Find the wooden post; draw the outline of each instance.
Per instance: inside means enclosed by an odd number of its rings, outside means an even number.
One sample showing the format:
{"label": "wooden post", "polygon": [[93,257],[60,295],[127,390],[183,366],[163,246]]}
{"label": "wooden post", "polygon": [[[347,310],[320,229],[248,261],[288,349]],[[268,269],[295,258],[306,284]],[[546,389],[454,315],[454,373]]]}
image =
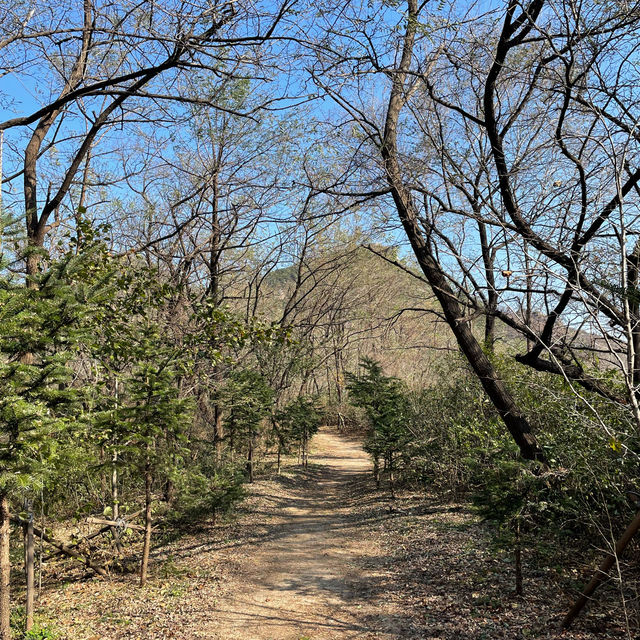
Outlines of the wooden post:
{"label": "wooden post", "polygon": [[26,619],[25,628],[27,632],[33,627],[34,609],[34,534],[33,511],[33,505],[31,500],[25,500],[24,505],[27,516],[27,520],[23,526],[24,538],[25,569],[26,583],[26,604],[25,609]]}
{"label": "wooden post", "polygon": [[580,596],[565,617],[561,625],[562,629],[568,629],[590,599],[592,595],[600,584],[607,576],[609,571],[615,563],[616,559],[621,556],[631,540],[640,527],[640,510],[636,515],[634,519],[629,525],[621,537],[616,543],[614,553],[609,555],[605,558],[596,572]]}

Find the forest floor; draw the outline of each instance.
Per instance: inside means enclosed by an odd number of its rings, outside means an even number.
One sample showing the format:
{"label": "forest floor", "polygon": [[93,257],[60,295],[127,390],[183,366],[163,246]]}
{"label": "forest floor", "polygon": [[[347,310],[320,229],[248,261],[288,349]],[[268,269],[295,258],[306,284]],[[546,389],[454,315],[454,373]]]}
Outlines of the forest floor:
{"label": "forest floor", "polygon": [[510,558],[490,549],[486,527],[467,505],[440,504],[423,496],[405,495],[392,506],[372,487],[369,459],[356,442],[325,429],[314,438],[309,467],[255,483],[232,523],[205,524],[178,538],[155,548],[149,585],[139,589],[134,574],[110,579],[60,580],[44,589],[38,604],[40,618],[52,621],[62,637],[71,640],[145,640],[207,638],[213,640],[371,640],[456,638],[483,639],[552,638],[577,639],[632,637],[607,613],[609,606],[594,607],[570,633],[559,634],[554,630],[572,595],[569,582],[555,569],[526,568],[526,599],[512,596],[513,580]]}

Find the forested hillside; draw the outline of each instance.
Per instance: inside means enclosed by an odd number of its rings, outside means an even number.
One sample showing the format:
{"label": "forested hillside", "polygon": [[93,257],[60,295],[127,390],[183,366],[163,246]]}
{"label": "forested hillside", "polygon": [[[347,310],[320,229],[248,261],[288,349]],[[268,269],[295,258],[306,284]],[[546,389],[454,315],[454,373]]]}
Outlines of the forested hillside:
{"label": "forested hillside", "polygon": [[0,639],[194,638],[309,640],[341,638],[636,638],[640,632],[640,484],[640,166],[638,46],[640,3],[608,0],[505,0],[499,3],[391,1],[187,0],[6,0],[0,39]]}

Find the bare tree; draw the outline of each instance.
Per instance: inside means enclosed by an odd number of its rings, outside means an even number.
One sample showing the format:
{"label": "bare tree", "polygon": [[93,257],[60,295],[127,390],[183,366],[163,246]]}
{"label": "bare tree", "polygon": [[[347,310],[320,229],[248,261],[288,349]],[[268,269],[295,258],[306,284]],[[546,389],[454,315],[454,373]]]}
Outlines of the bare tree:
{"label": "bare tree", "polygon": [[[377,39],[366,39],[367,32],[376,26],[374,19],[367,21],[358,16],[352,16],[355,32],[362,35],[348,57],[341,50],[325,48],[320,53],[312,74],[317,84],[343,108],[371,146],[379,151],[376,190],[368,191],[371,196],[390,196],[421,269],[439,303],[460,347],[525,458],[543,460],[543,454],[525,417],[471,330],[468,315],[450,275],[438,257],[436,245],[439,238],[434,221],[430,216],[430,203],[414,185],[411,161],[399,147],[399,130],[404,123],[403,114],[418,88],[425,64],[419,44],[424,40],[419,20],[422,6],[412,0],[407,5],[407,14],[401,17],[402,35],[399,39],[392,35],[379,49],[373,44]],[[353,67],[356,84],[368,76],[380,74],[380,86],[387,88],[387,100],[380,114],[364,109],[362,87],[335,82],[334,74],[342,78],[346,77],[346,69]],[[376,20],[385,22],[388,18],[380,11]]]}
{"label": "bare tree", "polygon": [[[9,84],[1,100],[17,113],[0,124],[4,142],[3,164],[4,206],[16,216],[24,217],[28,247],[25,255],[28,286],[37,286],[32,276],[37,273],[48,234],[64,222],[77,223],[88,206],[88,191],[103,189],[117,183],[116,168],[109,154],[119,145],[112,135],[116,130],[132,135],[171,123],[166,105],[176,103],[213,106],[225,111],[224,102],[219,99],[228,78],[239,72],[247,75],[253,62],[267,63],[266,46],[295,0],[285,0],[265,8],[231,1],[215,3],[172,0],[150,3],[84,1],[80,2],[31,3],[27,9],[23,2],[9,2],[0,34],[0,74],[23,86],[24,106],[18,103]],[[0,496],[0,621],[0,636],[9,638],[7,533],[8,497],[4,491]],[[180,80],[185,74],[206,73],[219,80],[205,96],[192,96],[180,90]],[[95,167],[99,160],[108,177],[101,177]],[[26,97],[31,90],[34,99]]]}
{"label": "bare tree", "polygon": [[[126,3],[100,5],[92,0],[85,0],[81,5],[37,6],[26,16],[19,32],[5,38],[6,45],[0,52],[0,68],[26,84],[37,84],[45,98],[27,112],[0,123],[0,130],[5,131],[7,144],[5,179],[12,195],[20,179],[28,242],[32,248],[42,247],[48,230],[59,223],[64,207],[74,205],[67,200],[90,154],[99,143],[103,150],[111,149],[109,132],[117,128],[154,127],[167,122],[165,105],[171,102],[216,105],[224,79],[238,70],[232,59],[243,56],[247,63],[256,56],[255,51],[273,36],[276,27],[292,3],[286,2],[274,8],[271,16],[260,14],[233,2],[212,3],[156,2],[151,7]],[[205,71],[222,80],[205,96],[192,96],[176,91],[181,75]],[[40,253],[34,249],[27,257],[27,273],[34,274]],[[53,171],[52,164],[62,165],[62,170]],[[18,2],[13,13],[18,14]]]}

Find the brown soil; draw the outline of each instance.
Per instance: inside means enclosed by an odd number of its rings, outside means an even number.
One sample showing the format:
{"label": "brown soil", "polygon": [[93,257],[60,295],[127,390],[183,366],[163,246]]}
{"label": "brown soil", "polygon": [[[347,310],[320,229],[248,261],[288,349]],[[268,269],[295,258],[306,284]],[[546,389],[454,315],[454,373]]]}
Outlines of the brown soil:
{"label": "brown soil", "polygon": [[369,481],[369,461],[359,445],[329,432],[322,432],[314,438],[309,470],[303,477],[280,483],[281,490],[276,494],[260,492],[262,505],[270,507],[263,514],[264,537],[245,554],[227,587],[227,594],[220,602],[207,624],[192,631],[195,638],[275,640],[371,638],[410,638],[411,623],[392,604],[379,586],[384,582],[377,560],[383,553],[365,530],[367,523],[353,512],[358,486]]}
{"label": "brown soil", "polygon": [[205,523],[172,543],[160,545],[153,553],[149,585],[140,589],[135,575],[81,581],[65,567],[50,567],[44,583],[49,585],[37,607],[42,618],[53,622],[63,638],[71,640],[152,640],[206,638],[212,640],[391,640],[560,638],[576,640],[637,637],[626,630],[614,584],[608,587],[570,633],[558,634],[558,622],[572,600],[579,575],[589,575],[589,564],[576,568],[539,564],[525,551],[525,599],[514,595],[512,554],[491,549],[491,531],[466,504],[444,504],[423,494],[405,494],[390,508],[384,492],[374,491],[368,459],[359,444],[326,429],[315,437],[308,470],[290,469],[282,476],[255,482],[236,519],[226,524]]}
{"label": "brown soil", "polygon": [[135,576],[115,577],[111,580],[74,581],[47,589],[38,607],[45,619],[54,620],[63,637],[75,640],[166,639],[200,638],[232,640],[310,640],[419,638],[415,625],[389,590],[390,573],[380,541],[371,532],[371,526],[384,517],[386,508],[373,493],[369,460],[359,444],[326,429],[314,437],[308,470],[298,469],[275,478],[256,482],[233,524],[204,527],[157,551],[151,561],[152,576],[147,587],[139,589]]}

